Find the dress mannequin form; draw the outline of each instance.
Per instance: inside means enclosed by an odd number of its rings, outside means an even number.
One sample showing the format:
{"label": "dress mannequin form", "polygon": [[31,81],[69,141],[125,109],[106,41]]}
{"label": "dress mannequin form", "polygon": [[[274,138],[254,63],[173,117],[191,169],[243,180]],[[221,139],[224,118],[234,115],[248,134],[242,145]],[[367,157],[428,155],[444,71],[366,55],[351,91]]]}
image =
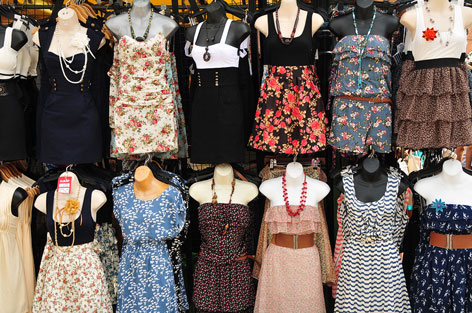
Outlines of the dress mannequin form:
{"label": "dress mannequin form", "polygon": [[136,169],[134,177],[135,182],[133,187],[135,195],[138,199],[143,200],[153,200],[159,197],[169,185],[162,182],[156,179],[153,174],[151,170],[148,166],[141,166]]}
{"label": "dress mannequin form", "polygon": [[14,216],[18,217],[18,209],[21,203],[28,197],[28,193],[23,189],[19,187],[15,190],[15,191],[13,195],[11,206],[11,211]]}
{"label": "dress mannequin form", "polygon": [[[62,48],[63,56],[67,58],[82,52],[85,44],[85,42],[78,44],[72,44],[70,39],[77,38],[81,38],[78,36],[83,36],[87,37],[88,28],[81,26],[78,17],[73,9],[65,7],[58,12],[58,18],[56,27],[50,44],[49,51],[59,56]],[[37,31],[33,36],[33,42],[38,46],[40,46],[39,38],[39,34]],[[106,41],[104,37],[99,46],[102,47]]]}
{"label": "dress mannequin form", "polygon": [[[447,0],[428,0],[428,7],[432,10],[428,14],[435,20],[435,24],[434,28],[441,30],[447,30],[451,23],[448,18],[448,14],[444,13],[449,11],[448,8],[451,3]],[[409,10],[403,14],[400,20],[401,24],[403,25],[411,32],[412,36],[416,31],[417,20],[416,10]],[[463,23],[464,21],[464,28],[467,29],[472,26],[472,8],[464,6],[462,8]]]}
{"label": "dress mannequin form", "polygon": [[[152,8],[149,0],[134,0],[131,12],[131,19],[133,28],[136,36],[142,36],[145,34],[148,24]],[[177,31],[178,27],[177,23],[170,18],[157,13],[153,15],[149,32],[147,39],[154,37],[158,34],[162,34],[165,38],[169,38]],[[132,37],[128,17],[128,13],[124,13],[110,18],[106,23],[106,25],[111,31],[118,40],[123,36],[127,36]]]}
{"label": "dress mannequin form", "polygon": [[[280,29],[283,37],[289,38],[294,26],[294,23],[298,8],[297,1],[295,0],[281,0],[280,6],[278,10]],[[267,13],[256,19],[254,26],[258,30],[267,37],[269,29]],[[295,38],[302,34],[306,23],[306,19],[308,15],[308,11],[300,10],[299,21],[295,34]],[[322,25],[324,21],[323,17],[317,13],[313,13],[312,18],[312,35],[314,35]],[[268,14],[274,14],[274,23],[275,21],[275,12],[273,12]]]}
{"label": "dress mannequin form", "polygon": [[[234,178],[234,174],[233,169],[230,164],[224,163],[216,166],[214,172],[213,178],[215,182],[214,190],[218,196],[217,201],[219,203],[229,203],[232,188],[231,184]],[[236,203],[246,205],[255,198],[258,196],[258,190],[256,185],[252,183],[240,180],[235,180],[235,187],[231,203]],[[190,187],[189,192],[190,196],[200,204],[207,203],[211,203],[213,198],[212,183],[212,179],[208,179],[200,182],[195,183]]]}
{"label": "dress mannequin form", "polygon": [[[56,207],[60,208],[65,206],[66,201],[77,196],[77,192],[80,190],[78,198],[81,204],[79,211],[77,212],[75,216],[71,216],[64,214],[63,218],[63,222],[68,222],[72,221],[76,219],[80,216],[86,191],[85,187],[81,186],[76,175],[72,172],[66,171],[59,176],[62,177],[71,177],[71,190],[70,194],[65,194],[57,193],[57,199],[58,203],[56,205],[56,195],[55,197],[53,209],[53,217],[56,211]],[[107,200],[106,195],[102,191],[98,190],[94,190],[91,195],[91,214],[94,221],[96,220],[97,211],[105,204]],[[47,215],[47,193],[43,193],[39,195],[34,204],[37,209]]]}
{"label": "dress mannequin form", "polygon": [[[225,9],[221,3],[214,1],[206,7],[207,13],[207,17],[206,22],[195,43],[200,46],[206,46],[220,42],[223,34],[223,30],[227,19]],[[230,26],[227,38],[225,43],[234,47],[239,48],[242,41],[248,37],[250,33],[250,28],[248,24],[238,21],[233,21]],[[197,26],[196,24],[187,29],[185,36],[188,42],[193,42]],[[206,41],[208,34],[215,38],[214,41]]]}
{"label": "dress mannequin form", "polygon": [[[357,0],[355,6],[356,21],[359,33],[361,35],[367,34],[371,24],[374,11],[374,0]],[[373,27],[371,33],[373,35],[379,35],[389,39],[391,35],[398,27],[399,23],[398,18],[392,15],[377,12]],[[355,35],[355,28],[353,22],[353,18],[352,14],[348,14],[332,19],[328,26],[328,27],[339,39],[349,35]]]}
{"label": "dress mannequin form", "polygon": [[[26,34],[22,31],[17,29],[13,29],[12,33],[11,44],[11,48],[15,50],[16,51],[18,51],[27,43],[28,39]],[[0,43],[2,43],[2,47],[5,40],[6,28],[7,27],[2,27],[0,31]]]}
{"label": "dress mannequin form", "polygon": [[[286,182],[288,197],[290,205],[299,205],[302,187],[305,177],[302,164],[295,162],[290,162],[286,168]],[[282,185],[282,177],[278,177],[273,179],[267,180],[261,184],[259,190],[270,202],[271,207],[274,206],[284,206],[285,202],[283,198]],[[326,197],[330,191],[330,187],[326,183],[306,176],[307,184],[307,193],[306,204],[318,207],[318,203]]]}
{"label": "dress mannequin form", "polygon": [[453,204],[472,205],[472,193],[470,192],[472,184],[472,177],[464,172],[461,164],[459,161],[450,159],[444,162],[442,172],[435,176],[422,179],[415,184],[414,188],[416,192],[426,200],[427,204],[431,204],[435,199],[440,199],[447,204]]}
{"label": "dress mannequin form", "polygon": [[[365,203],[377,201],[382,198],[386,191],[388,176],[387,172],[381,165],[379,160],[374,157],[367,157],[362,163],[359,170],[354,175],[355,192],[357,199]],[[342,176],[340,176],[335,183],[337,189],[344,193]],[[408,183],[402,180],[399,187],[398,194],[405,192],[408,187]]]}

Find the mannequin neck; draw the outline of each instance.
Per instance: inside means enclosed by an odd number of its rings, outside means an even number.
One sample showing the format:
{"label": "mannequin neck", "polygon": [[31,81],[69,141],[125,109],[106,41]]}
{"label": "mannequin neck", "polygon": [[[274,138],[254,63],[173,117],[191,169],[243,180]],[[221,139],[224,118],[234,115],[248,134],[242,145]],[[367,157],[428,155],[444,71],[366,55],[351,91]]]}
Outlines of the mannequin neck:
{"label": "mannequin neck", "polygon": [[383,172],[378,159],[376,158],[366,158],[362,163],[361,169],[360,169],[359,173],[362,180],[362,181],[372,183],[379,181],[379,178],[383,176]]}
{"label": "mannequin neck", "polygon": [[429,8],[433,11],[440,12],[442,13],[449,7],[450,3],[448,0],[428,0],[427,2],[428,8]]}
{"label": "mannequin neck", "polygon": [[216,1],[214,1],[209,5],[208,5],[206,9],[207,11],[207,17],[206,22],[210,24],[220,24],[222,21],[227,19],[226,14],[226,12],[224,6],[220,3]]}
{"label": "mannequin neck", "polygon": [[441,178],[446,184],[451,185],[460,184],[464,182],[464,175],[468,176],[467,175],[467,174],[463,172],[462,165],[459,161],[455,160],[448,160],[444,162],[442,172],[438,175],[441,175]]}
{"label": "mannequin neck", "polygon": [[131,11],[131,15],[138,18],[143,18],[149,15],[152,9],[151,5],[149,0],[136,0],[138,1],[133,1],[133,5]]}
{"label": "mannequin neck", "polygon": [[135,190],[139,191],[144,192],[151,190],[152,190],[153,186],[156,181],[156,179],[153,174],[150,168],[146,166],[141,166],[136,169],[134,177],[134,186]]}
{"label": "mannequin neck", "polygon": [[234,179],[234,174],[233,169],[230,164],[224,163],[225,164],[220,164],[215,167],[213,179],[214,179],[215,185],[231,185],[231,184]]}
{"label": "mannequin neck", "polygon": [[356,4],[355,9],[355,13],[356,19],[364,20],[368,20],[373,18],[374,9],[374,5],[373,4],[365,8],[364,8],[361,6]]}
{"label": "mannequin neck", "polygon": [[[68,197],[76,198],[79,193],[79,192],[82,187],[80,184],[80,183],[77,176],[72,172],[68,171],[61,174],[60,177],[68,177],[72,178],[71,183],[71,187],[70,194],[63,194]],[[59,195],[61,194],[60,192]]]}
{"label": "mannequin neck", "polygon": [[285,174],[287,185],[290,186],[298,186],[302,185],[305,179],[305,177],[302,164],[301,164],[297,162],[292,162],[287,165]]}
{"label": "mannequin neck", "polygon": [[56,29],[67,32],[77,32],[80,27],[80,23],[76,14],[75,11],[69,8],[62,8],[58,13],[58,19],[56,27]]}
{"label": "mannequin neck", "polygon": [[281,0],[281,3],[279,9],[279,15],[288,16],[295,16],[297,12],[298,8],[297,0]]}

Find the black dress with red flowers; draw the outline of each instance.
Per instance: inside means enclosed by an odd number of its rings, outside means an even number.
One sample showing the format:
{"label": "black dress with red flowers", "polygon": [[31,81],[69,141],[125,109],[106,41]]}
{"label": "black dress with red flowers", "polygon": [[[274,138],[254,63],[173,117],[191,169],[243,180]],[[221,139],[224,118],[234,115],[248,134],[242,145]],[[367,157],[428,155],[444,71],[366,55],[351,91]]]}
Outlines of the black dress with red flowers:
{"label": "black dress with red flowers", "polygon": [[269,32],[264,44],[264,55],[265,71],[259,99],[255,116],[254,126],[249,142],[249,146],[255,149],[282,154],[311,154],[323,150],[326,146],[326,126],[328,122],[320,92],[318,78],[315,72],[314,63],[315,59],[312,41],[312,13],[307,14],[304,32],[287,45],[281,43],[274,25],[273,13],[268,13]]}
{"label": "black dress with red flowers", "polygon": [[247,237],[252,215],[248,206],[240,204],[210,203],[205,203],[199,206],[199,226],[202,239],[200,255],[196,265],[194,276],[194,287],[193,300],[198,312],[243,312],[249,310],[254,306],[255,296],[254,280],[251,276],[252,271],[250,262],[247,256]]}

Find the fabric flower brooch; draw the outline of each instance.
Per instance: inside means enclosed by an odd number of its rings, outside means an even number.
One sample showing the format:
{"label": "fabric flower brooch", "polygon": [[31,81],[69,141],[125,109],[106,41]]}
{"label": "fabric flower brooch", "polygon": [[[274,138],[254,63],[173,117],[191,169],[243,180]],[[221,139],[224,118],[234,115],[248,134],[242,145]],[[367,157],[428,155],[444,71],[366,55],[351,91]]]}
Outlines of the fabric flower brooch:
{"label": "fabric flower brooch", "polygon": [[443,212],[444,208],[446,208],[446,206],[445,202],[440,199],[437,199],[432,202],[433,209],[434,207],[436,211],[436,213],[441,212]]}
{"label": "fabric flower brooch", "polygon": [[426,39],[426,41],[433,41],[437,36],[438,31],[433,28],[425,28],[427,29],[423,31],[423,33],[422,37]]}

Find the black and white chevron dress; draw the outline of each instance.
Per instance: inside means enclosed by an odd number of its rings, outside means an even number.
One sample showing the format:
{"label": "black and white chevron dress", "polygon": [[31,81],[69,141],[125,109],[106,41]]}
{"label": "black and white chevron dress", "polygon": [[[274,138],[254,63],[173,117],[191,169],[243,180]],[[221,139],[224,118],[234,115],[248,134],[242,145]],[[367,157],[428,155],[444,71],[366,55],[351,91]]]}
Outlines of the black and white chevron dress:
{"label": "black and white chevron dress", "polygon": [[411,311],[404,275],[399,254],[399,248],[408,219],[405,213],[402,201],[398,196],[398,189],[401,178],[394,170],[389,173],[386,191],[382,198],[374,202],[364,203],[357,199],[354,188],[353,174],[351,168],[343,171],[344,199],[345,204],[341,214],[344,240],[343,245],[343,257],[340,272],[335,307],[335,313],[359,313],[363,312],[376,313],[407,313]]}

